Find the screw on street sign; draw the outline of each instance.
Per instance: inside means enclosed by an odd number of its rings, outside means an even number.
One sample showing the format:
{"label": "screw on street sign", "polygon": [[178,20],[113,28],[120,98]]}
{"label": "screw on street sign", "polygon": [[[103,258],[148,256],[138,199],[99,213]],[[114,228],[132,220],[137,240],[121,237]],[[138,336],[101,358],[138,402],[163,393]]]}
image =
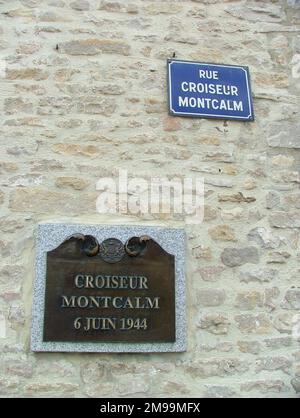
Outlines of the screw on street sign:
{"label": "screw on street sign", "polygon": [[168,92],[169,114],[175,116],[181,116],[249,121],[254,121],[253,107],[250,83],[250,79],[248,67],[240,66],[212,64],[186,61],[176,60],[171,59],[167,61],[168,73]]}

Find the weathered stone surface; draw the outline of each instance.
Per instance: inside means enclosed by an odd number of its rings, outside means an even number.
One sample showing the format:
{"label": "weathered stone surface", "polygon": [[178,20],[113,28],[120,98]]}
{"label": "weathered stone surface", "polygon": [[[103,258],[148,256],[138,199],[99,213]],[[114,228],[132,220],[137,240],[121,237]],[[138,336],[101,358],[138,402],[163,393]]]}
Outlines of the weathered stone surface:
{"label": "weathered stone surface", "polygon": [[213,220],[217,218],[217,214],[218,214],[217,210],[208,205],[205,204],[204,209],[204,221],[206,221]]}
{"label": "weathered stone surface", "polygon": [[273,235],[270,230],[268,230],[265,228],[261,227],[257,227],[249,231],[247,235],[248,240],[254,242],[259,245],[263,248],[267,249],[270,248],[277,248],[280,246],[281,242],[280,238],[276,236]]}
{"label": "weathered stone surface", "polygon": [[9,395],[12,396],[16,396],[18,392],[19,394],[20,392],[20,378],[14,377],[1,376],[0,379],[0,394],[4,397]]}
{"label": "weathered stone surface", "polygon": [[6,114],[12,114],[21,112],[22,113],[32,113],[33,109],[32,105],[28,100],[20,98],[6,98],[4,101],[4,109]]}
{"label": "weathered stone surface", "polygon": [[104,10],[110,12],[137,14],[138,12],[138,7],[136,4],[132,3],[126,4],[123,2],[118,1],[102,0],[101,5],[100,3],[99,8],[100,10]]}
{"label": "weathered stone surface", "polygon": [[300,176],[298,171],[285,170],[281,170],[274,173],[271,178],[274,183],[300,183]]}
{"label": "weathered stone surface", "polygon": [[28,378],[32,377],[34,368],[34,363],[31,359],[23,357],[17,358],[19,357],[13,357],[9,356],[11,357],[4,357],[1,362],[4,370],[4,375],[18,376],[21,378],[23,377]]}
{"label": "weathered stone surface", "polygon": [[249,314],[240,314],[242,315],[237,315],[235,316],[235,320],[241,332],[252,334],[250,333],[261,334],[265,334],[269,333],[272,329],[272,325],[270,321],[266,315],[264,314],[251,315]]}
{"label": "weathered stone surface", "polygon": [[221,314],[213,313],[209,314],[204,314],[199,316],[197,324],[198,328],[204,329],[213,334],[222,335],[224,335],[228,333],[228,331],[230,323],[227,317]]}
{"label": "weathered stone surface", "polygon": [[57,97],[49,96],[51,97],[45,96],[39,100],[38,104],[37,113],[40,115],[66,115],[75,110],[77,105],[76,100],[73,100],[69,97],[63,96]]}
{"label": "weathered stone surface", "polygon": [[299,212],[290,212],[278,211],[271,214],[270,213],[269,220],[270,224],[272,227],[281,228],[300,228],[300,216]]}
{"label": "weathered stone surface", "polygon": [[248,2],[242,5],[232,5],[227,7],[226,12],[235,17],[240,19],[244,19],[256,22],[256,21],[269,22],[280,22],[284,19],[285,15],[283,9],[279,5],[267,4],[257,4],[254,2]]}
{"label": "weathered stone surface", "polygon": [[24,266],[23,266],[16,264],[12,265],[6,264],[4,264],[0,270],[0,284],[4,284],[11,283],[16,288],[21,281],[22,277],[22,273],[24,270]]}
{"label": "weathered stone surface", "polygon": [[292,156],[288,156],[281,154],[272,157],[271,161],[272,165],[276,166],[277,167],[288,167],[292,166],[295,160]]}
{"label": "weathered stone surface", "polygon": [[50,365],[45,359],[38,359],[38,361],[35,365],[35,375],[38,377],[42,377],[46,373],[49,378],[62,379],[66,379],[71,378],[76,379],[79,375],[79,370],[69,361],[62,359],[57,358],[53,360]]}
{"label": "weathered stone surface", "polygon": [[276,338],[271,338],[264,340],[266,347],[269,347],[275,349],[280,349],[282,348],[291,346],[293,341],[291,337],[274,337]]}
{"label": "weathered stone surface", "polygon": [[207,398],[229,398],[236,397],[236,392],[234,389],[227,386],[215,385],[206,385],[207,388],[204,395]]}
{"label": "weathered stone surface", "polygon": [[229,188],[233,187],[233,181],[229,179],[216,179],[206,178],[205,180],[205,184],[214,186],[218,187],[222,187]]}
{"label": "weathered stone surface", "polygon": [[164,2],[161,2],[157,3],[153,3],[149,4],[144,7],[145,12],[151,15],[168,14],[168,15],[172,14],[176,14],[180,12],[182,10],[182,6],[178,4],[175,4],[171,2],[163,3]]}
{"label": "weathered stone surface", "polygon": [[263,296],[260,292],[256,291],[245,291],[243,292],[238,294],[236,298],[235,306],[240,310],[244,311],[251,310],[255,309],[257,307],[261,307],[263,304]]}
{"label": "weathered stone surface", "polygon": [[24,325],[25,323],[25,312],[23,307],[22,306],[14,305],[16,306],[11,306],[9,311],[8,320],[12,323],[14,323],[20,325]]}
{"label": "weathered stone surface", "polygon": [[225,342],[224,340],[224,342],[217,344],[203,344],[197,345],[197,351],[210,352],[214,351],[219,352],[225,353],[233,351],[233,344],[229,342]]}
{"label": "weathered stone surface", "polygon": [[291,254],[285,251],[280,251],[282,252],[276,251],[277,252],[273,251],[275,252],[270,252],[268,255],[267,263],[270,264],[274,263],[277,264],[283,264],[287,262],[287,261],[291,256]]}
{"label": "weathered stone surface", "polygon": [[197,292],[197,305],[204,307],[206,307],[219,306],[223,304],[226,298],[226,294],[224,290],[210,289],[202,289]]}
{"label": "weathered stone surface", "polygon": [[51,396],[69,396],[72,394],[76,394],[76,392],[79,388],[79,385],[74,383],[69,383],[62,381],[63,382],[47,383],[43,383],[39,382],[27,384],[24,387],[24,392],[26,396],[34,397]]}
{"label": "weathered stone surface", "polygon": [[267,139],[268,143],[270,147],[291,148],[300,148],[300,123],[293,124],[286,122],[282,123],[272,124],[270,136]]}
{"label": "weathered stone surface", "polygon": [[278,194],[274,192],[268,192],[268,193],[266,196],[266,208],[269,209],[273,209],[279,206],[280,204],[280,198],[279,194]]}
{"label": "weathered stone surface", "polygon": [[235,158],[233,152],[227,151],[209,151],[205,153],[205,158],[204,156],[203,161],[213,161],[223,163],[233,163],[235,162]]}
{"label": "weathered stone surface", "polygon": [[287,4],[291,7],[293,7],[297,9],[299,9],[300,8],[300,4],[299,0],[287,0]]}
{"label": "weathered stone surface", "polygon": [[283,301],[281,305],[282,308],[284,309],[299,310],[300,308],[300,288],[292,288],[288,290],[287,291]]}
{"label": "weathered stone surface", "polygon": [[89,10],[90,6],[88,1],[82,0],[77,0],[70,3],[71,8],[72,8],[79,11],[85,11]]}
{"label": "weathered stone surface", "polygon": [[13,254],[12,246],[10,242],[2,240],[0,240],[0,253],[2,257],[7,257]]}
{"label": "weathered stone surface", "polygon": [[229,195],[219,195],[218,198],[219,202],[226,202],[241,203],[243,202],[248,203],[255,202],[257,198],[253,197],[245,197],[242,192],[238,192],[240,193]]}
{"label": "weathered stone surface", "polygon": [[273,323],[275,328],[281,333],[282,333],[292,334],[293,322],[295,314],[291,312],[285,312],[283,313],[279,313],[274,319]]}
{"label": "weathered stone surface", "polygon": [[241,391],[248,392],[255,391],[259,393],[277,393],[282,392],[287,390],[286,386],[284,382],[284,381],[278,379],[276,380],[265,380],[249,381],[241,384]]}
{"label": "weathered stone surface", "polygon": [[257,372],[264,371],[271,371],[280,370],[284,372],[285,373],[290,374],[291,370],[292,364],[291,360],[289,358],[282,356],[278,356],[280,357],[267,357],[259,358],[256,362],[257,365],[256,370]]}
{"label": "weathered stone surface", "polygon": [[270,282],[274,280],[278,275],[278,271],[274,269],[258,268],[254,268],[256,269],[248,269],[250,270],[240,272],[240,278],[241,282],[249,283],[250,282],[257,282],[261,283],[266,282]]}
{"label": "weathered stone surface", "polygon": [[164,382],[163,381],[162,389],[163,393],[167,395],[170,395],[174,396],[174,394],[178,396],[183,395],[187,395],[190,393],[189,389],[186,384],[185,384],[180,381],[176,381],[172,379],[173,380],[168,380]]}
{"label": "weathered stone surface", "polygon": [[116,107],[116,103],[114,99],[113,98],[103,97],[96,98],[94,97],[83,97],[77,106],[78,113],[94,114],[98,115],[111,116],[115,111]]}
{"label": "weathered stone surface", "polygon": [[35,16],[34,12],[31,10],[26,9],[22,8],[17,8],[19,9],[8,10],[10,11],[5,12],[5,15],[12,18],[16,18],[20,17],[30,19],[34,18]]}
{"label": "weathered stone surface", "polygon": [[236,239],[234,231],[229,225],[219,225],[217,226],[209,229],[208,231],[213,240],[220,241],[236,241]]}
{"label": "weathered stone surface", "polygon": [[114,384],[109,382],[103,382],[99,384],[97,384],[97,383],[91,386],[90,385],[86,385],[86,390],[85,392],[87,396],[92,398],[107,397],[112,397],[115,392],[116,389]]}
{"label": "weathered stone surface", "polygon": [[91,93],[98,95],[100,94],[117,96],[125,93],[125,89],[120,85],[118,85],[114,83],[101,83],[103,84],[98,84],[97,87],[93,87]]}
{"label": "weathered stone surface", "polygon": [[89,386],[93,386],[99,382],[99,380],[102,380],[106,378],[107,372],[109,366],[108,362],[100,361],[95,361],[97,362],[89,363],[84,363],[82,367],[81,373],[84,384],[85,383]]}
{"label": "weathered stone surface", "polygon": [[42,160],[30,162],[33,164],[32,169],[33,171],[38,172],[42,172],[42,173],[51,171],[55,171],[57,170],[59,172],[63,170],[64,168],[63,164],[61,162],[54,159],[50,160],[44,159],[40,159]]}
{"label": "weathered stone surface", "polygon": [[240,266],[247,263],[252,263],[257,264],[259,261],[259,255],[257,249],[254,247],[245,247],[243,248],[227,248],[223,251],[221,255],[221,259],[223,263],[224,264],[229,267],[233,267]]}
{"label": "weathered stone surface", "polygon": [[164,131],[169,132],[177,131],[181,129],[181,123],[179,119],[178,118],[170,117],[166,117],[163,122],[163,127]]}
{"label": "weathered stone surface", "polygon": [[[269,288],[265,289],[263,299],[263,305],[270,311],[272,311],[276,309],[277,305],[277,300],[280,294],[280,291],[278,287],[271,287],[273,288]],[[275,302],[274,300],[275,298]]]}
{"label": "weathered stone surface", "polygon": [[122,378],[118,379],[117,388],[118,393],[123,397],[125,396],[140,395],[146,394],[149,390],[149,386],[147,382],[146,383],[145,378],[139,378],[133,377],[131,381],[130,385],[127,384],[128,380],[127,378]]}
{"label": "weathered stone surface", "polygon": [[79,155],[89,157],[95,157],[99,154],[99,150],[96,146],[92,145],[85,145],[73,144],[63,143],[54,144],[52,148],[55,153],[66,155],[74,156]]}
{"label": "weathered stone surface", "polygon": [[21,79],[24,80],[28,79],[35,80],[39,81],[47,79],[49,75],[48,73],[38,68],[26,68],[24,69],[10,69],[6,71],[6,78],[9,80],[17,80]]}
{"label": "weathered stone surface", "polygon": [[243,353],[249,353],[255,355],[259,354],[261,350],[261,346],[259,342],[257,341],[238,341],[238,346],[239,350]]}
{"label": "weathered stone surface", "polygon": [[20,2],[25,6],[32,8],[37,7],[39,2],[37,1],[39,0],[21,0]]}
{"label": "weathered stone surface", "polygon": [[80,178],[72,177],[58,177],[55,182],[56,186],[60,188],[72,188],[76,190],[81,190],[85,189],[88,185],[89,184],[87,181]]}
{"label": "weathered stone surface", "polygon": [[300,391],[300,378],[294,378],[291,380],[291,384],[296,393],[299,393]]}
{"label": "weathered stone surface", "polygon": [[210,248],[209,247],[205,247],[201,245],[194,248],[193,249],[193,256],[197,259],[203,259],[208,260],[208,261],[212,259],[212,252]]}
{"label": "weathered stone surface", "polygon": [[210,266],[208,267],[204,267],[199,269],[199,272],[201,277],[204,281],[213,282],[214,282],[220,279],[221,275],[224,270],[224,267],[222,266]]}
{"label": "weathered stone surface", "polygon": [[165,105],[160,99],[154,98],[148,98],[146,99],[145,100],[145,109],[146,113],[153,114],[159,113],[163,113],[165,110]]}
{"label": "weathered stone surface", "polygon": [[185,372],[189,374],[195,378],[204,378],[217,376],[236,375],[241,374],[249,370],[249,366],[247,361],[242,361],[238,359],[232,358],[225,359],[217,359],[195,362],[193,362],[184,366]]}
{"label": "weathered stone surface", "polygon": [[284,200],[286,204],[293,207],[293,208],[300,209],[300,193],[296,193],[289,195],[285,196]]}
{"label": "weathered stone surface", "polygon": [[27,43],[20,43],[15,51],[19,54],[29,55],[33,54],[37,52],[41,49],[41,44],[37,43],[25,42]]}
{"label": "weathered stone surface", "polygon": [[12,193],[10,199],[10,209],[15,212],[36,213],[59,213],[63,214],[67,212],[68,214],[89,213],[95,213],[95,208],[97,196],[97,193],[89,194],[84,197],[82,195],[80,199],[73,195],[59,192],[54,192],[47,189],[36,187],[32,188],[29,187],[25,188],[16,188]]}
{"label": "weathered stone surface", "polygon": [[17,164],[12,162],[0,161],[0,173],[3,174],[8,173],[12,173],[18,171],[18,166]]}
{"label": "weathered stone surface", "polygon": [[222,220],[226,221],[237,220],[242,219],[244,212],[244,210],[240,207],[236,207],[234,208],[226,210],[224,208],[221,213],[221,216]]}
{"label": "weathered stone surface", "polygon": [[108,40],[94,39],[88,39],[84,40],[75,40],[59,44],[59,49],[65,53],[71,55],[89,55],[93,56],[101,53],[105,53],[125,55],[125,56],[129,55],[130,50],[130,46],[122,41],[113,40],[107,39]]}
{"label": "weathered stone surface", "polygon": [[55,81],[60,82],[72,81],[71,80],[73,76],[73,75],[77,73],[77,71],[70,69],[63,69],[65,68],[57,70],[54,76]]}

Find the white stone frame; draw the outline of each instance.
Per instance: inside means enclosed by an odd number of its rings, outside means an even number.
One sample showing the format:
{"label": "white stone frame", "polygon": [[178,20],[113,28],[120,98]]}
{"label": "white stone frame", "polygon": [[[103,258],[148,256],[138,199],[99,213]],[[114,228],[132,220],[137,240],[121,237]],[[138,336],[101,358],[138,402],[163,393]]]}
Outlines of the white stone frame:
{"label": "white stone frame", "polygon": [[[138,226],[74,224],[58,223],[44,223],[38,225],[36,236],[36,264],[35,268],[36,274],[35,278],[32,317],[31,350],[37,352],[102,352],[109,353],[122,352],[126,353],[149,352],[186,352],[186,314],[185,291],[185,234],[184,229],[176,228],[166,228],[158,226]],[[43,331],[45,296],[46,258],[47,252],[56,248],[66,239],[76,233],[92,235],[100,242],[108,238],[114,237],[125,243],[127,239],[133,236],[149,235],[166,251],[175,256],[175,299],[176,321],[176,339],[174,343],[124,343],[48,342],[43,342]]]}

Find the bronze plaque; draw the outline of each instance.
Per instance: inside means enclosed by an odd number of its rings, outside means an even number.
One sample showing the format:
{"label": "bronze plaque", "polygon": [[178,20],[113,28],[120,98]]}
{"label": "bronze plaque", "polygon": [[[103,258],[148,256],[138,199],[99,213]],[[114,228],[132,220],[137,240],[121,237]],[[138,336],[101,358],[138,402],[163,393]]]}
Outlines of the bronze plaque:
{"label": "bronze plaque", "polygon": [[57,248],[47,253],[46,284],[43,341],[48,342],[140,342],[175,342],[175,281],[174,256],[163,250],[158,243],[146,236],[130,238],[125,244],[113,237],[98,243],[94,236],[77,234],[65,241]]}

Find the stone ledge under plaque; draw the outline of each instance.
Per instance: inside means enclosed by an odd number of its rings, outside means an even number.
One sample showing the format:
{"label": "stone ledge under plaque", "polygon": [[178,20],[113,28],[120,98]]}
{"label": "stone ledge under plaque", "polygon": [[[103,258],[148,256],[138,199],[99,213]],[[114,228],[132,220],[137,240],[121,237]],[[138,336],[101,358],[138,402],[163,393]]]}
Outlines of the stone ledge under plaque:
{"label": "stone ledge under plaque", "polygon": [[[151,226],[127,226],[49,223],[43,223],[38,226],[36,237],[36,273],[32,314],[32,324],[31,347],[32,351],[43,352],[154,352],[186,352],[185,274],[185,234],[183,229]],[[83,249],[79,257],[67,254],[81,266],[88,262],[92,273],[94,264],[107,271],[118,266],[122,272],[122,262],[127,262],[125,271],[132,271],[131,258],[139,265],[138,258],[147,253],[145,242],[150,238],[149,251],[154,251],[153,254],[160,254],[160,246],[163,256],[173,264],[174,277],[166,270],[171,279],[175,279],[174,290],[175,297],[174,310],[174,322],[166,330],[166,335],[162,332],[150,334],[160,341],[152,341],[146,331],[136,332],[130,331],[128,339],[122,335],[123,341],[108,342],[94,337],[90,340],[89,336],[73,338],[70,342],[62,329],[56,333],[55,328],[55,321],[51,321],[51,313],[47,306],[59,299],[60,294],[54,290],[59,288],[59,280],[51,269],[47,272],[47,263],[52,267],[50,254],[55,261],[60,260],[58,266],[64,266],[65,262],[70,260],[61,257],[60,249],[68,250],[75,248],[72,242],[74,241],[77,246],[77,251]],[[148,297],[152,293],[148,290],[133,298],[140,308],[144,298],[151,308],[156,307],[155,303],[164,303],[164,297],[161,301]],[[76,312],[76,306],[70,306],[70,298],[63,300],[69,310],[62,311],[60,304],[53,312],[58,321],[67,317],[63,312]],[[70,275],[63,278],[70,288],[69,276],[74,278],[75,271],[68,267],[65,274],[63,268],[57,270],[59,275]],[[46,318],[54,330],[50,334],[43,331]],[[94,304],[107,292],[96,288],[98,295],[92,299]],[[151,265],[152,283],[159,274],[149,261],[147,266]],[[52,295],[47,289],[49,277],[56,281],[53,285]],[[77,245],[76,240],[70,240],[70,236],[85,241],[85,246]],[[156,328],[158,323],[158,311],[150,315],[151,319],[156,315]],[[172,318],[172,308],[166,310],[170,318]],[[95,289],[87,289],[86,295],[90,294]],[[138,243],[142,242],[142,251],[139,250]],[[122,302],[119,294],[117,294],[118,303]],[[156,293],[161,288],[156,284]],[[167,285],[166,289],[170,289],[172,295],[172,288]],[[67,242],[71,242],[71,247],[67,247]],[[80,303],[85,303],[85,299],[80,299]],[[161,290],[165,289],[162,281]],[[82,287],[82,277],[79,285]],[[175,329],[172,334],[172,325]],[[79,289],[74,289],[74,293]],[[162,314],[162,324],[164,319]],[[163,308],[160,312],[164,313]],[[145,338],[141,337],[144,333]]]}

